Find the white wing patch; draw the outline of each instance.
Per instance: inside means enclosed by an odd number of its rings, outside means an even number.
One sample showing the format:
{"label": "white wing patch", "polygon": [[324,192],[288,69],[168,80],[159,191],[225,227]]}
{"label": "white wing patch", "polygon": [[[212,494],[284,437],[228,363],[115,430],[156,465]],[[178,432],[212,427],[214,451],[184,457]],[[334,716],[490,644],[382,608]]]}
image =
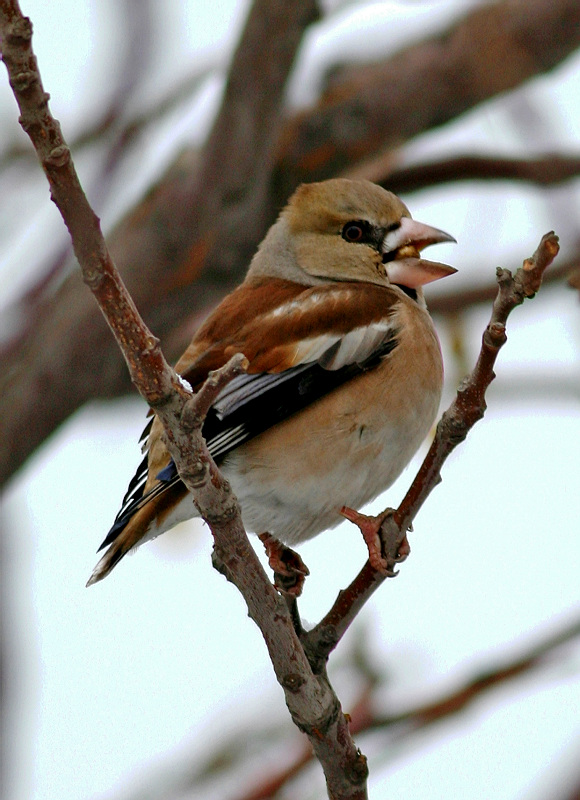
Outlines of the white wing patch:
{"label": "white wing patch", "polygon": [[313,308],[319,307],[321,301],[318,293],[314,292],[308,295],[301,294],[299,298],[283,303],[270,311],[264,316],[265,322],[270,318],[277,318],[289,316],[297,312],[300,314],[308,313]]}
{"label": "white wing patch", "polygon": [[[297,343],[293,366],[281,372],[271,373],[244,374],[236,377],[222,390],[213,406],[215,412],[220,420],[232,414],[250,402],[285,385],[290,381],[312,369],[312,365],[317,364],[329,373],[354,364],[364,365],[366,361],[381,350],[387,342],[396,338],[397,330],[395,324],[390,320],[383,320],[373,324],[355,329],[344,335],[336,334],[325,334]],[[228,439],[214,441],[212,437],[212,454],[214,443],[221,453],[231,443]],[[243,434],[241,429],[236,428],[231,435],[236,439]]]}
{"label": "white wing patch", "polygon": [[318,361],[325,369],[336,370],[353,363],[362,363],[373,354],[390,335],[394,335],[396,331],[396,326],[392,318],[354,329],[343,335],[337,334],[326,334],[304,340],[297,346],[296,357],[296,364]]}
{"label": "white wing patch", "polygon": [[315,337],[309,338],[296,343],[293,359],[294,366],[305,363],[310,363],[318,361],[325,355],[327,351],[339,343],[343,337],[341,334],[322,334]]}

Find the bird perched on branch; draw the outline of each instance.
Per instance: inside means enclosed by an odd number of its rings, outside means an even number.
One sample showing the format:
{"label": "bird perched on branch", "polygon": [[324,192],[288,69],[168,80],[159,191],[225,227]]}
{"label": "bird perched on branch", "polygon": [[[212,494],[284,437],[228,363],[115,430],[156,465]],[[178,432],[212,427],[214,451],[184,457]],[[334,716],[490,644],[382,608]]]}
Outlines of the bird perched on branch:
{"label": "bird perched on branch", "polygon": [[[443,370],[439,343],[423,297],[422,285],[456,272],[452,267],[420,258],[420,251],[427,245],[455,240],[448,234],[413,220],[406,206],[396,196],[371,182],[337,179],[300,186],[269,231],[253,259],[244,282],[221,302],[200,328],[175,368],[195,388],[236,353],[244,353],[249,363],[247,374],[237,377],[221,391],[202,428],[210,452],[240,500],[245,527],[271,544],[275,539],[292,546],[340,523],[342,506],[358,508],[388,488],[404,469],[428,432],[437,412],[442,388]],[[191,495],[180,480],[163,440],[161,422],[154,417],[145,442],[146,456],[130,484],[122,508],[100,549],[108,547],[86,585],[102,580],[129,550],[198,514]],[[378,570],[386,567],[376,535],[366,536],[371,562]]]}

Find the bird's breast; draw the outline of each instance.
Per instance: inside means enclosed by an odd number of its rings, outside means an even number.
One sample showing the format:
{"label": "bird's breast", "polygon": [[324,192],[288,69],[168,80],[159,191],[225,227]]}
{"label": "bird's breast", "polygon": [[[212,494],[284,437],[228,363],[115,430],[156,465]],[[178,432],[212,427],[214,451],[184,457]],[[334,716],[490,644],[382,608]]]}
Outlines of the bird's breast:
{"label": "bird's breast", "polygon": [[360,507],[389,487],[405,467],[429,431],[437,412],[441,394],[443,371],[439,345],[430,317],[414,305],[406,304],[401,308],[400,331],[397,347],[376,367],[350,381],[283,422],[238,448],[225,459],[222,467],[240,501],[246,526],[255,533],[268,532],[290,544],[309,538],[341,521],[339,510],[342,505]]}

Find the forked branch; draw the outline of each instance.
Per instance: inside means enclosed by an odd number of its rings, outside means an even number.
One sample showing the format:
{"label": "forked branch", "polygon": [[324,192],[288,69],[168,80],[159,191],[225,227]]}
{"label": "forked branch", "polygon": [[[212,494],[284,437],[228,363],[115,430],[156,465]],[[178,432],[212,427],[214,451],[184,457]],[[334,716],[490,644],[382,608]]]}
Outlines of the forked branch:
{"label": "forked branch", "polygon": [[[259,626],[294,723],[307,734],[324,771],[330,798],[337,800],[366,800],[367,761],[355,747],[339,702],[325,675],[314,674],[296,633],[284,599],[274,590],[249,542],[242,523],[239,504],[211,458],[201,434],[204,416],[221,386],[244,368],[243,357],[237,356],[213,376],[195,396],[165,360],[157,340],[143,322],[114,265],[101,232],[100,225],[82,189],[70,153],[57,121],[51,116],[31,44],[32,24],[22,14],[17,0],[0,0],[0,32],[2,55],[21,114],[21,122],[35,148],[48,179],[52,196],[70,233],[83,278],[92,291],[117,340],[127,362],[133,382],[164,425],[168,449],[201,514],[211,528],[215,540],[214,560],[244,596],[250,615]],[[311,17],[309,0],[302,0],[305,24]],[[263,13],[265,0],[259,2]],[[291,58],[286,58],[289,70]]]}

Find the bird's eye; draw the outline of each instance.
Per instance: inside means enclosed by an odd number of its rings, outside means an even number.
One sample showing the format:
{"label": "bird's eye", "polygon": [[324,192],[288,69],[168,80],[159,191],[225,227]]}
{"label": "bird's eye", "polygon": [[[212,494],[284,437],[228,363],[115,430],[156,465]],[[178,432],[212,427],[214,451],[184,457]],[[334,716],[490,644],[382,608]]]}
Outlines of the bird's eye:
{"label": "bird's eye", "polygon": [[345,240],[349,242],[358,242],[362,241],[365,233],[363,224],[360,222],[348,222],[343,228],[342,235]]}

